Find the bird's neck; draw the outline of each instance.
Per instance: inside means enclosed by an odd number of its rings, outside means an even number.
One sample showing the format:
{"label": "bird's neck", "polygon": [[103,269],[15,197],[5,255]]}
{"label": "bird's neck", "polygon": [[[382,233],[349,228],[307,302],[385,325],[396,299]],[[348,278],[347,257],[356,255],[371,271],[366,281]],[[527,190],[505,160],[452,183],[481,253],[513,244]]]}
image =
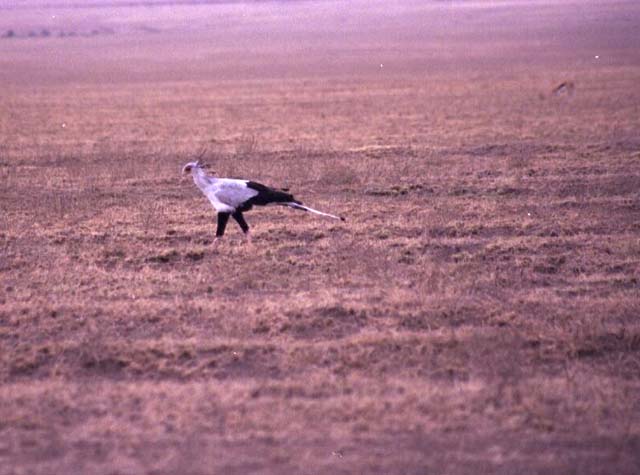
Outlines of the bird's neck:
{"label": "bird's neck", "polygon": [[207,176],[205,172],[200,168],[193,168],[191,173],[195,184],[202,190],[203,190],[215,182],[217,178]]}

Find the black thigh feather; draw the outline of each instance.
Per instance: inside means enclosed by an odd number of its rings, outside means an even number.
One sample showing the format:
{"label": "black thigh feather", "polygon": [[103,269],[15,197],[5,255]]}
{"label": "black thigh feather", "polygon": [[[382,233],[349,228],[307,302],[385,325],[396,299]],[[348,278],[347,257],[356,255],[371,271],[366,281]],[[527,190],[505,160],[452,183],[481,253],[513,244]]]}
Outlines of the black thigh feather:
{"label": "black thigh feather", "polygon": [[234,219],[239,225],[245,235],[249,230],[249,227],[240,211],[237,211],[232,214],[232,216]]}
{"label": "black thigh feather", "polygon": [[222,237],[224,234],[226,227],[228,221],[230,216],[230,213],[226,213],[220,212],[218,213],[217,214],[217,224],[216,237]]}

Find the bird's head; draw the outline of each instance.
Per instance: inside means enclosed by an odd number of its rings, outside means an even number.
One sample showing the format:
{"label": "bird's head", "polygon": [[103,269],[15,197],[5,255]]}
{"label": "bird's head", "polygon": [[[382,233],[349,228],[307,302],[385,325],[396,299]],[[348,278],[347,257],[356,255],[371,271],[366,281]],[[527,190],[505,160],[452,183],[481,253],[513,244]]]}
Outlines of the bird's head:
{"label": "bird's head", "polygon": [[198,161],[196,161],[192,162],[186,163],[182,170],[182,174],[187,174],[191,172],[191,171],[195,169],[199,169],[203,168],[201,163]]}
{"label": "bird's head", "polygon": [[183,176],[194,171],[198,172],[209,167],[200,161],[205,155],[208,152],[205,146],[196,156],[194,161],[192,161],[186,164],[185,165],[182,170]]}
{"label": "bird's head", "polygon": [[209,173],[214,174],[215,174],[215,172],[211,170],[208,164],[201,163],[200,161],[196,161],[192,162],[186,163],[182,170],[182,173],[185,174],[191,173],[194,170],[208,170]]}

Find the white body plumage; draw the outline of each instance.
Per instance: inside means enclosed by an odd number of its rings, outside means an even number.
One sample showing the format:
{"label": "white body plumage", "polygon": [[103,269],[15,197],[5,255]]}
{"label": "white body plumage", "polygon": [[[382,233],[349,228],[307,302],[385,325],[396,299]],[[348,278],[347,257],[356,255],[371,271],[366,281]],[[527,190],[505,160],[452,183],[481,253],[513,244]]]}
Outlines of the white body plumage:
{"label": "white body plumage", "polygon": [[196,185],[209,200],[217,212],[232,213],[245,202],[258,195],[258,191],[252,189],[247,186],[248,180],[221,178],[212,177],[207,175],[201,167],[192,167],[191,172],[193,180]]}

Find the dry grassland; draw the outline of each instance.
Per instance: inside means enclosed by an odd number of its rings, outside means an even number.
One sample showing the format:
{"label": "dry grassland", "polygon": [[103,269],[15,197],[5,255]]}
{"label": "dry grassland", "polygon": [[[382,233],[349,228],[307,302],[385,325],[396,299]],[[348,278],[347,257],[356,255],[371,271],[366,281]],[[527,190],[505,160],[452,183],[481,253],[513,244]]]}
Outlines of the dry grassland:
{"label": "dry grassland", "polygon": [[[141,14],[106,26],[82,8],[59,12],[76,16],[77,37],[56,37],[54,27],[33,22],[39,9],[7,9],[0,31],[50,28],[51,36],[1,38],[0,165],[0,474],[333,474],[635,474],[640,468],[640,58],[628,33],[628,19],[640,19],[633,1],[603,8],[586,1],[576,25],[548,19],[569,17],[572,4],[516,5],[497,8],[395,5],[389,18],[359,3],[351,7],[377,21],[390,47],[373,34],[375,21],[361,25],[333,3],[198,6],[215,28],[205,31],[151,15],[140,30]],[[178,176],[181,166],[203,148],[217,175],[245,177],[291,189],[304,203],[348,217],[344,224],[285,209],[256,209],[246,216],[254,232],[254,246],[247,247],[234,223],[220,245],[212,247],[215,214],[191,182]],[[312,37],[285,28],[287,15],[306,24]],[[572,93],[553,95],[551,89],[565,79],[576,82]],[[242,38],[262,32],[270,41],[249,49]],[[433,36],[415,33],[435,14]],[[447,24],[454,45],[442,52]],[[527,35],[548,38],[552,39],[533,46]],[[189,18],[190,7],[180,7],[178,18]],[[227,21],[243,13],[248,23]],[[329,14],[326,24],[311,21]]]}

